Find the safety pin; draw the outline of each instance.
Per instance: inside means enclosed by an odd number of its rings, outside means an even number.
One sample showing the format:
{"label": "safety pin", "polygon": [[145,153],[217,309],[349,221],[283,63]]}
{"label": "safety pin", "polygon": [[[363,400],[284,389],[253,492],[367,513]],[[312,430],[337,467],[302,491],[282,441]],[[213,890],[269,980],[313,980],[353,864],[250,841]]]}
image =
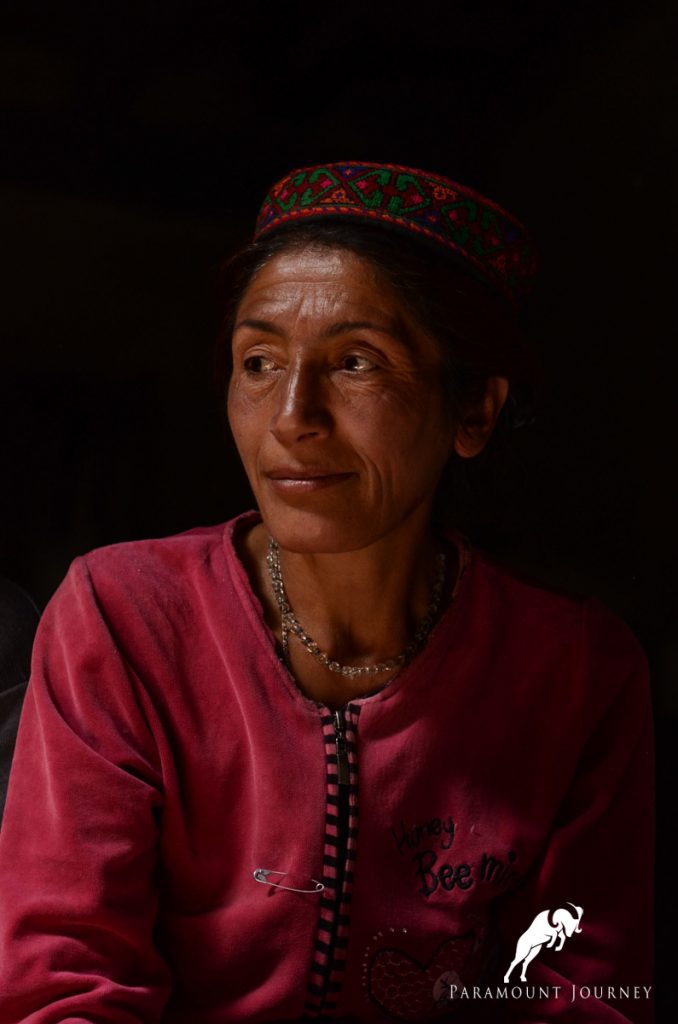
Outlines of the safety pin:
{"label": "safety pin", "polygon": [[287,886],[275,881],[269,881],[268,876],[273,875],[284,876],[289,874],[288,872],[271,870],[271,869],[258,868],[253,871],[253,878],[258,882],[289,891],[300,893],[321,893],[325,888],[323,883],[311,878],[310,881],[314,883],[315,888],[311,889],[304,889]]}

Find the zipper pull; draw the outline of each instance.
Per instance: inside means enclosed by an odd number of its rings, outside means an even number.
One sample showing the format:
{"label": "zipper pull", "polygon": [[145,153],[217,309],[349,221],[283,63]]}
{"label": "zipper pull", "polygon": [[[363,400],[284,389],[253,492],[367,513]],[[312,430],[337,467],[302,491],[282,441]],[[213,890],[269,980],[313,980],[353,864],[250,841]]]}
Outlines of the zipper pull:
{"label": "zipper pull", "polygon": [[349,782],[349,769],[348,756],[345,738],[345,725],[343,709],[336,709],[333,714],[333,720],[335,735],[336,754],[337,764],[337,780],[339,785],[347,785]]}

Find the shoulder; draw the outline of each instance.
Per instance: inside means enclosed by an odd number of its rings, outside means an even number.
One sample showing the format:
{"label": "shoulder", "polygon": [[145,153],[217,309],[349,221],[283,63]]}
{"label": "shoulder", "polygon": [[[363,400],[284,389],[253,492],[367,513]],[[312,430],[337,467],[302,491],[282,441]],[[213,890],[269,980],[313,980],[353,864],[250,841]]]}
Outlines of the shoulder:
{"label": "shoulder", "polygon": [[594,596],[573,592],[563,587],[548,585],[528,574],[507,565],[477,549],[473,549],[475,598],[477,612],[492,628],[503,633],[521,659],[540,661],[551,666],[549,673],[554,680],[560,673],[565,681],[573,704],[596,697],[604,706],[623,689],[632,687],[644,701],[648,691],[647,659],[641,643],[623,619]]}
{"label": "shoulder", "polygon": [[581,633],[588,639],[615,646],[620,645],[626,650],[642,651],[640,643],[624,620],[594,596],[556,585],[548,584],[529,573],[508,565],[477,548],[472,548],[477,586],[485,601],[502,609],[505,613],[538,625],[543,630],[553,629],[562,634],[563,629]]}
{"label": "shoulder", "polygon": [[222,550],[224,534],[230,524],[220,524],[212,526],[195,528],[170,536],[117,543],[94,549],[78,558],[75,562],[91,576],[94,583],[104,586],[113,580],[136,580],[159,575],[169,581],[184,578],[193,570],[213,558]]}
{"label": "shoulder", "polygon": [[189,625],[205,605],[213,603],[216,590],[221,600],[228,600],[230,582],[229,561],[229,534],[247,516],[240,516],[229,522],[191,529],[172,536],[118,543],[98,548],[76,558],[46,610],[47,619],[59,614],[71,620],[102,618],[113,632],[152,626],[155,632],[164,625],[164,632]]}
{"label": "shoulder", "polygon": [[246,516],[229,522],[192,529],[172,536],[119,543],[98,548],[76,558],[43,614],[36,639],[37,660],[51,672],[60,660],[77,658],[89,666],[84,674],[89,678],[91,667],[119,664],[130,669],[150,687],[168,669],[180,673],[180,666],[189,664],[197,651],[209,648],[216,636],[226,636],[239,607],[233,581],[233,551],[229,535]]}

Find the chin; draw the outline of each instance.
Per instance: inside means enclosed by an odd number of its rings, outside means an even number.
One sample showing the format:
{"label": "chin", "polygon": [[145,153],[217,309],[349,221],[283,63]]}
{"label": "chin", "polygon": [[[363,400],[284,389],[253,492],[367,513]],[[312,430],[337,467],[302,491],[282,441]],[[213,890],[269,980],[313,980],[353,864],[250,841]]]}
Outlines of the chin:
{"label": "chin", "polygon": [[264,523],[271,536],[283,550],[301,554],[335,554],[357,550],[368,546],[380,538],[381,532],[372,525],[370,517],[365,515],[360,522],[338,508],[323,514],[317,511],[304,511],[297,508],[273,509],[262,506],[261,512]]}

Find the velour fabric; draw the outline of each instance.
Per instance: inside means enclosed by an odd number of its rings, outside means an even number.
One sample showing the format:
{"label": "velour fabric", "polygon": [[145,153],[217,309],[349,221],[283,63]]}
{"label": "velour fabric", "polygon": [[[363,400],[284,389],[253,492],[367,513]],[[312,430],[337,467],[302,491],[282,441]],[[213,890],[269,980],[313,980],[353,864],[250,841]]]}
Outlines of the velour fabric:
{"label": "velour fabric", "polygon": [[[325,955],[333,956],[335,1015],[357,1021],[479,1019],[526,1022],[648,1022],[650,1001],[570,996],[572,986],[650,984],[652,876],[652,729],[645,657],[627,626],[597,602],[547,590],[507,570],[473,547],[457,593],[420,654],[388,686],[345,709],[354,775],[355,856],[346,872],[351,894],[345,949],[324,954],[319,894],[290,892],[254,881],[255,869],[280,870],[293,888],[328,877],[328,709],[304,697],[285,668],[233,544],[233,536],[258,519],[252,512],[231,522],[163,539],[112,545],[76,559],[40,624],[0,840],[0,1016],[2,1023],[76,1021],[218,1024],[302,1019]],[[527,970],[530,985],[565,986],[561,995],[496,1003],[447,1002],[451,986],[501,982],[520,935],[539,912],[569,903],[585,908],[581,928],[560,950],[544,948]]]}

